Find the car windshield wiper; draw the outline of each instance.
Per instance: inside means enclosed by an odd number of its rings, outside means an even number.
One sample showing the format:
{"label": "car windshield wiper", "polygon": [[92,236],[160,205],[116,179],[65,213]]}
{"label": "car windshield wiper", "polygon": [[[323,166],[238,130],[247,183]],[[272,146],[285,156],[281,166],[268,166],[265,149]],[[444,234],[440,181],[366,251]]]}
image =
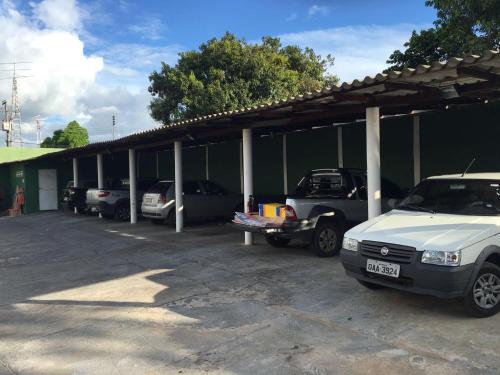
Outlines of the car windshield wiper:
{"label": "car windshield wiper", "polygon": [[399,209],[407,209],[415,211],[421,211],[430,213],[434,214],[437,213],[433,210],[425,207],[409,204],[405,204],[397,207]]}

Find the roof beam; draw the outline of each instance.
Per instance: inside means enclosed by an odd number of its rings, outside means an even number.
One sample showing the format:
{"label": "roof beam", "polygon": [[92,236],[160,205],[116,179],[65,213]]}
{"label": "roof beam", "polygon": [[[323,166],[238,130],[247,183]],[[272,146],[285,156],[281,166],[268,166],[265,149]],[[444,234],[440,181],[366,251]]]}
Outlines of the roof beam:
{"label": "roof beam", "polygon": [[476,67],[472,67],[461,66],[457,67],[457,74],[460,75],[464,75],[489,81],[493,80],[494,81],[498,80],[500,77],[500,75],[494,73],[489,70],[483,69]]}
{"label": "roof beam", "polygon": [[404,90],[415,91],[421,93],[425,93],[429,95],[433,95],[437,97],[441,97],[442,93],[438,87],[430,86],[423,84],[412,83],[400,82],[385,82],[384,84],[387,90],[391,91]]}

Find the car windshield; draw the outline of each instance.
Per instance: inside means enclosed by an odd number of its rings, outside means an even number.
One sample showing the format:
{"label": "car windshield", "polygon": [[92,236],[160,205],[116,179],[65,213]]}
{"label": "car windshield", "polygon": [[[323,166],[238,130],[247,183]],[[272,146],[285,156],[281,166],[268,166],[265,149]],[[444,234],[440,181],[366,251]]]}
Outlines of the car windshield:
{"label": "car windshield", "polygon": [[423,181],[413,190],[411,194],[402,201],[398,208],[404,210],[463,215],[500,215],[500,180],[470,179],[429,179]]}

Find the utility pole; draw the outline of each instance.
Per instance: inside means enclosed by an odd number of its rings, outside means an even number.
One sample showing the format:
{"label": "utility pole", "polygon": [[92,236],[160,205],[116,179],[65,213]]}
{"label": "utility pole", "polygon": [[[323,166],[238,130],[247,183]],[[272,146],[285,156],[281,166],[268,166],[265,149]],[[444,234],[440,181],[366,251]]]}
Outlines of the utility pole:
{"label": "utility pole", "polygon": [[39,145],[40,147],[41,141],[41,124],[39,119],[36,120],[37,130],[37,145]]}
{"label": "utility pole", "polygon": [[112,140],[116,139],[115,138],[115,133],[116,121],[115,114],[113,114],[112,117]]}

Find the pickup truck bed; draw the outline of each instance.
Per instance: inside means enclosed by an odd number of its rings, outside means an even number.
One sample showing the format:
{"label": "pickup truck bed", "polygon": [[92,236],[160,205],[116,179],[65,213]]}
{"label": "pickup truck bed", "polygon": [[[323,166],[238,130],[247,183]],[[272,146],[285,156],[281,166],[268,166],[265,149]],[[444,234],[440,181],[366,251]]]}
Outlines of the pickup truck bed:
{"label": "pickup truck bed", "polygon": [[[292,239],[298,238],[307,241],[318,256],[327,257],[339,254],[344,232],[353,226],[367,220],[366,179],[366,172],[358,169],[322,169],[310,171],[299,183],[295,194],[286,198],[286,219],[278,223],[275,219],[258,217],[255,213],[236,213],[233,222],[237,228],[245,231],[264,234],[268,242],[274,246],[284,246]],[[396,199],[401,197],[401,190],[395,185],[384,179],[382,179],[382,189],[391,192]],[[383,211],[388,209],[387,200],[383,198]]]}

